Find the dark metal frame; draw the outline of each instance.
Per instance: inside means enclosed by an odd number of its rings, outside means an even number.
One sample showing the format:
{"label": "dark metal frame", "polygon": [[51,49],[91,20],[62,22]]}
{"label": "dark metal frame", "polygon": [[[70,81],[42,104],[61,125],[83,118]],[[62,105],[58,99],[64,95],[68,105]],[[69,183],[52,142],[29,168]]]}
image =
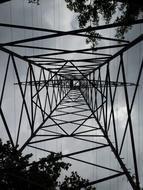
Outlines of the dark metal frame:
{"label": "dark metal frame", "polygon": [[[95,147],[73,152],[61,156],[67,158],[89,165],[112,171],[113,175],[87,183],[86,186],[102,182],[120,176],[125,175],[134,190],[139,190],[140,187],[136,154],[132,120],[131,115],[141,76],[143,67],[143,61],[142,61],[137,78],[136,83],[126,82],[125,65],[123,57],[125,52],[129,50],[143,40],[143,34],[141,35],[131,42],[124,40],[106,37],[100,37],[101,40],[108,40],[122,43],[119,44],[101,47],[76,50],[69,50],[27,45],[24,43],[70,35],[72,36],[89,37],[89,35],[85,32],[117,27],[123,25],[139,24],[143,23],[143,19],[132,22],[134,23],[124,23],[112,24],[65,32],[61,31],[38,28],[0,23],[0,27],[10,27],[23,30],[32,30],[50,33],[50,34],[24,39],[17,40],[0,44],[0,50],[8,54],[7,64],[1,92],[0,103],[0,115],[9,139],[12,145],[17,147],[19,143],[19,138],[24,110],[25,111],[29,126],[30,131],[30,135],[24,143],[20,146],[19,151],[23,151],[26,147],[30,147],[42,151],[49,153],[51,151],[38,147],[37,144],[63,138],[70,138],[80,140],[78,141],[91,142]],[[2,105],[4,96],[7,77],[10,63],[12,65],[17,81],[14,85],[17,85],[20,91],[22,99],[22,103],[18,126],[16,142],[12,137],[7,121],[6,117],[4,114]],[[73,156],[95,150],[101,149],[110,147],[121,168],[120,171],[101,165],[82,160],[74,157]],[[124,88],[126,108],[127,108],[127,119],[121,144],[118,141],[117,126],[116,126],[114,105],[117,89],[118,88]],[[131,140],[132,153],[134,167],[134,171],[132,174],[129,170],[126,166],[121,157],[125,139],[128,132]],[[48,53],[26,56],[21,55],[9,49],[9,47],[41,50]],[[96,57],[71,60],[54,57],[56,56],[74,53],[82,55],[91,55]],[[116,78],[116,81],[111,80],[111,74],[110,69],[112,66],[112,60],[119,57],[120,61]],[[24,61],[27,65],[26,81],[21,81],[18,66],[18,60]],[[100,50],[111,49],[114,48],[121,48],[118,52],[112,55],[112,54],[101,53]],[[70,134],[63,125],[71,123],[76,126],[74,131]],[[129,102],[128,86],[134,86],[134,93],[131,101]],[[74,115],[75,119],[70,121],[57,118],[60,116],[64,117],[71,114]],[[85,124],[88,119],[93,119],[97,122],[98,127]],[[37,114],[41,115],[41,122],[36,128],[35,125]],[[93,137],[104,138],[107,142],[104,143],[92,140]],[[114,143],[110,140],[109,133],[111,129],[111,122],[113,127],[112,127]],[[30,110],[26,97],[27,90],[30,94]],[[45,95],[44,105],[42,102],[41,92],[44,91]],[[57,126],[61,132],[55,132],[51,127]],[[101,76],[103,66],[106,70],[104,78]],[[99,130],[102,134],[87,134],[90,132],[94,132]],[[87,129],[79,133],[78,131],[83,126]],[[74,107],[74,111],[66,111],[69,107]],[[51,120],[53,124],[46,125],[47,120]],[[39,75],[35,73],[34,68],[39,69]],[[135,173],[136,183],[132,178],[133,173]],[[122,81],[119,81],[120,72],[122,75]],[[90,111],[90,115],[85,115],[86,111]],[[111,105],[111,109],[109,113],[108,106]],[[78,63],[84,63],[84,65],[78,65]],[[40,134],[41,131],[46,133],[44,134]],[[35,140],[38,136],[39,140]],[[77,116],[81,118],[76,119]]]}
{"label": "dark metal frame", "polygon": [[0,3],[1,4],[7,2],[12,0],[1,0]]}

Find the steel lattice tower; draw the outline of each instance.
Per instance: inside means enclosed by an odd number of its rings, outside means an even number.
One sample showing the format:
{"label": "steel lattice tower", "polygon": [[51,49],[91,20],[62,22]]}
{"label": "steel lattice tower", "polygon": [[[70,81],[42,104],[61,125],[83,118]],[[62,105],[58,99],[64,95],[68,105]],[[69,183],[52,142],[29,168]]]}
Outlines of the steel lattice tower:
{"label": "steel lattice tower", "polygon": [[[71,146],[76,147],[71,151],[62,155],[62,157],[90,166],[102,169],[111,172],[108,176],[88,182],[85,186],[92,185],[124,175],[127,179],[134,190],[139,190],[140,182],[139,178],[136,152],[132,118],[132,111],[140,80],[142,74],[143,62],[140,63],[140,67],[135,81],[128,81],[126,74],[126,68],[124,59],[124,55],[143,40],[143,34],[132,41],[122,40],[113,38],[101,37],[97,37],[101,40],[108,40],[117,44],[106,46],[98,46],[94,48],[70,50],[44,47],[31,45],[30,42],[36,42],[40,40],[54,39],[60,37],[73,36],[85,38],[89,36],[86,32],[97,30],[102,30],[117,27],[122,25],[141,24],[143,20],[138,20],[133,23],[122,23],[106,25],[71,31],[66,32],[33,27],[7,24],[0,23],[0,28],[13,28],[16,30],[30,30],[43,32],[48,34],[39,36],[2,43],[0,45],[0,49],[2,54],[7,61],[4,67],[1,81],[2,85],[0,93],[0,114],[1,124],[13,146],[18,146],[19,151],[23,151],[27,148],[31,148],[48,153],[52,152],[56,154],[57,152],[46,147],[52,142],[58,140],[59,142],[63,139],[71,139]],[[5,96],[10,97],[7,85],[9,78],[10,69],[13,69],[15,80],[14,87],[19,97],[17,100],[18,113],[16,117],[16,129],[13,134],[11,127],[8,123],[7,115],[5,109],[5,105],[8,100]],[[109,167],[104,163],[100,164],[85,160],[86,154],[97,151],[103,152],[106,148],[114,157],[119,166],[119,170]],[[118,123],[116,117],[116,105],[117,93],[121,88],[124,93],[124,105],[126,108],[126,119],[122,136],[120,136]],[[122,157],[123,150],[126,145],[125,141],[127,134],[129,138],[131,150],[133,171],[130,171]],[[57,56],[73,54],[73,53],[84,57],[72,59],[66,59]],[[88,143],[92,146],[88,148],[75,146],[73,142]],[[108,49],[116,49],[117,51],[113,54],[102,53],[99,51]],[[23,128],[28,131],[23,138],[21,136]],[[33,54],[32,49],[45,53]],[[28,50],[29,56],[23,54],[23,49]],[[116,70],[114,73],[112,68],[116,63]],[[130,89],[132,89],[132,95],[130,98]],[[21,69],[21,65],[24,65],[24,69]],[[83,154],[83,159],[79,156]]]}

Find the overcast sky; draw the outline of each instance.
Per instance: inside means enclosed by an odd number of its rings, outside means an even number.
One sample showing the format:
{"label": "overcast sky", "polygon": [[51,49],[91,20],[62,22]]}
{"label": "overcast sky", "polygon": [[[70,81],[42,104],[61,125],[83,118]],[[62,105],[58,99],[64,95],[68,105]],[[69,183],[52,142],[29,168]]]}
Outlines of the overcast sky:
{"label": "overcast sky", "polygon": [[[14,0],[0,5],[0,23],[6,23],[23,25],[39,27],[64,31],[78,29],[78,23],[75,15],[67,9],[64,0],[41,0],[40,5],[38,6],[26,3],[29,0]],[[16,86],[13,85],[16,80],[12,65],[9,70],[8,77],[5,93],[3,107],[4,112],[7,118],[7,121],[10,127],[11,132],[14,138],[16,136],[18,112],[19,112],[19,106],[18,102],[20,102],[19,91]],[[143,151],[142,147],[143,141],[142,133],[143,135],[142,118],[143,109],[142,96],[143,90],[142,86],[143,82],[143,78],[142,76],[134,108],[132,113],[134,129],[137,151],[137,155],[139,167],[139,172],[141,179],[141,183],[143,183],[143,170],[142,166],[143,160]],[[46,41],[40,41],[35,43],[31,43],[31,45],[37,45],[54,48],[80,49],[89,47],[85,42],[85,40],[77,37],[72,38],[68,36]],[[125,55],[126,69],[127,78],[128,82],[135,82],[137,79],[137,75],[141,61],[143,47],[141,43]],[[41,147],[45,148],[45,147],[52,151],[63,151],[64,154],[71,152],[93,147],[93,144],[81,142],[77,140],[72,140],[68,139],[68,140],[57,141],[51,142],[47,145],[41,143]],[[94,162],[98,164],[117,169],[121,169],[120,168],[109,148],[101,152],[97,151],[95,154],[94,152],[76,157],[87,161]],[[26,38],[43,34],[40,32],[26,31],[0,27],[0,43]],[[122,136],[126,118],[126,108],[124,100],[123,90],[118,90],[117,94],[118,94],[116,101],[116,111],[115,118],[118,123],[118,134]],[[82,176],[94,180],[103,176],[107,176],[111,173],[103,170],[85,166],[84,164],[78,165],[80,164],[74,160],[71,170],[78,170]],[[98,190],[118,190],[122,189],[128,190],[132,189],[124,176],[96,186]],[[123,152],[123,156],[127,166],[132,169],[133,168],[130,157],[131,153],[130,146],[130,141],[128,137],[126,140],[126,146]],[[143,32],[143,25],[137,25],[125,36],[129,40],[133,39]],[[1,52],[0,55],[1,60],[0,65],[0,80],[3,81],[4,77],[4,72],[6,68],[7,55]],[[26,128],[28,121],[25,121],[21,132],[21,137],[20,141],[23,142],[29,136],[29,132]],[[25,79],[27,67],[27,66],[20,62],[19,69],[21,80]],[[0,138],[7,139],[1,119],[0,120]],[[27,50],[11,49],[23,55],[28,55],[32,53]],[[115,60],[113,63],[113,79],[114,81],[117,70],[116,62],[120,60]],[[45,154],[29,148],[27,151],[33,151],[37,157],[41,156],[45,156]],[[110,37],[113,35],[113,31],[107,30],[103,33]],[[89,123],[93,126],[97,125],[93,120],[89,120],[87,124]],[[66,57],[67,59],[71,58],[74,59],[78,55],[71,55]],[[62,118],[68,120],[74,119],[72,114],[69,118]],[[104,41],[101,45],[109,45],[109,42]],[[33,50],[32,54],[40,53],[42,52]],[[73,126],[69,125],[69,132]],[[40,119],[37,115],[37,124]],[[133,88],[130,91],[132,97]],[[0,86],[0,91],[2,88],[2,83]],[[49,120],[47,124],[51,124]],[[40,74],[36,71],[38,76]],[[111,50],[110,53],[114,53]],[[89,112],[85,113],[89,115]]]}

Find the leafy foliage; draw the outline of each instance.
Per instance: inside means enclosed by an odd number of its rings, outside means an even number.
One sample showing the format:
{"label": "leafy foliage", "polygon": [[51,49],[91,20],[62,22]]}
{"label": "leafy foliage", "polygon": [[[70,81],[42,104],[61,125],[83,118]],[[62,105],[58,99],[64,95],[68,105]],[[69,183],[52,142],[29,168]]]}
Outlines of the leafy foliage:
{"label": "leafy foliage", "polygon": [[0,139],[0,185],[3,190],[8,189],[12,189],[12,188],[16,189],[20,189],[20,186],[23,186],[23,189],[26,189],[25,185],[25,181],[21,180],[24,179],[26,177],[27,173],[26,167],[29,162],[30,161],[28,161],[31,156],[30,154],[25,156],[22,156],[21,153],[16,150],[16,148],[13,148],[10,143],[11,142],[7,142],[7,144],[2,144],[2,142]]}
{"label": "leafy foliage", "polygon": [[40,0],[28,0],[28,3],[32,3],[35,4],[40,5]]}
{"label": "leafy foliage", "polygon": [[[81,186],[87,184],[89,181],[80,177],[77,173],[78,172],[72,172],[71,176],[69,177],[65,176],[64,182],[61,184],[60,189],[61,190],[79,190],[79,186]],[[90,186],[85,189],[87,190],[97,190],[95,189],[97,188],[93,187]]]}
{"label": "leafy foliage", "polygon": [[[73,172],[70,177],[65,177],[64,181],[62,182],[58,182],[58,178],[60,177],[62,169],[63,170],[68,170],[71,165],[71,164],[63,162],[61,159],[62,158],[62,154],[61,153],[57,154],[51,154],[45,158],[41,158],[39,161],[30,163],[29,160],[32,156],[32,154],[28,154],[24,156],[23,157],[22,153],[17,150],[17,147],[13,148],[9,141],[5,144],[2,143],[1,138],[0,141],[0,186],[2,190],[44,190],[42,189],[49,190],[55,190],[58,188],[57,187],[61,190],[67,189],[72,190],[72,189],[76,190],[75,186],[79,190],[79,186],[80,184],[84,184],[89,181],[80,177],[77,173],[78,172]],[[95,188],[89,187],[86,188],[86,190],[95,190]]]}
{"label": "leafy foliage", "polygon": [[[28,175],[29,173],[29,178],[31,181],[35,181],[39,184],[43,184],[41,185],[45,187],[45,189],[49,189],[51,190],[58,186],[58,181],[57,181],[61,173],[61,170],[68,170],[68,169],[70,165],[69,163],[65,163],[61,161],[60,162],[61,154],[61,153],[58,154],[52,154],[47,157],[48,158],[43,158],[38,161],[40,162],[33,162],[29,169]],[[33,188],[32,186],[31,190],[33,189]]]}
{"label": "leafy foliage", "polygon": [[[107,24],[115,17],[114,22],[124,22],[136,20],[143,11],[143,1],[137,0],[136,1],[132,0],[64,0],[67,4],[67,8],[68,8],[78,14],[79,27],[82,28],[92,26],[97,26],[102,17],[105,22]],[[116,33],[116,37],[120,38],[124,38],[124,34],[132,27],[124,26],[120,26],[122,27],[118,27]],[[93,39],[91,39],[87,40],[87,43],[92,42],[94,47],[96,41],[95,39],[96,35],[100,35],[98,34],[94,34]],[[114,14],[118,12],[120,14]]]}

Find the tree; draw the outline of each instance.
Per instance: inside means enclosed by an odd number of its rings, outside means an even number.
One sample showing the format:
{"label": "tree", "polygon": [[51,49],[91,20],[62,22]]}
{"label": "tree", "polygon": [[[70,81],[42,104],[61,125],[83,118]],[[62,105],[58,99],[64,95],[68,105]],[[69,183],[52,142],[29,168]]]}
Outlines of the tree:
{"label": "tree", "polygon": [[[86,185],[89,181],[87,179],[83,179],[83,178],[79,176],[77,172],[72,172],[71,176],[70,177],[66,176],[65,177],[64,181],[60,186],[60,190],[79,190],[79,187],[82,186]],[[85,189],[87,190],[97,190],[95,189],[97,188],[93,187],[90,186]]]}
{"label": "tree", "polygon": [[25,179],[25,178],[27,174],[26,168],[29,161],[28,161],[31,156],[30,154],[25,156],[22,156],[21,153],[16,150],[16,148],[13,148],[10,143],[11,142],[8,142],[5,144],[4,145],[0,139],[0,185],[3,190],[12,189],[12,188],[17,189],[21,186],[25,189],[25,182],[21,179]]}
{"label": "tree", "polygon": [[[82,28],[92,26],[96,26],[98,25],[100,20],[104,20],[107,25],[112,19],[113,19],[115,23],[122,22],[130,22],[135,20],[139,17],[140,13],[143,13],[143,1],[137,0],[136,1],[132,0],[65,0],[66,3],[68,8],[78,14],[77,19],[78,17],[79,27]],[[132,27],[126,26],[122,26],[117,28],[116,33],[116,37],[120,38],[124,38],[124,34]],[[87,38],[87,43],[92,42],[94,46],[96,43],[95,37],[100,35],[97,33],[93,32],[89,34],[92,36],[88,39]]]}
{"label": "tree", "polygon": [[35,4],[40,5],[39,1],[41,0],[28,0],[28,3],[32,3]]}
{"label": "tree", "polygon": [[[88,180],[86,180],[80,177],[77,173],[78,172],[72,172],[71,176],[69,177],[66,176],[63,182],[59,182],[58,180],[61,174],[62,169],[63,170],[68,170],[68,168],[72,165],[64,162],[60,159],[62,158],[62,154],[61,153],[55,154],[51,153],[50,155],[45,158],[40,158],[38,162],[34,161],[30,164],[29,160],[32,156],[32,154],[28,154],[24,156],[23,156],[21,152],[18,151],[17,147],[12,147],[9,141],[6,144],[3,144],[0,138],[0,185],[1,189],[6,190],[45,190],[56,190],[57,188],[61,190],[80,190],[79,186],[88,182]],[[90,186],[84,189],[88,190],[94,190],[96,189]]]}

